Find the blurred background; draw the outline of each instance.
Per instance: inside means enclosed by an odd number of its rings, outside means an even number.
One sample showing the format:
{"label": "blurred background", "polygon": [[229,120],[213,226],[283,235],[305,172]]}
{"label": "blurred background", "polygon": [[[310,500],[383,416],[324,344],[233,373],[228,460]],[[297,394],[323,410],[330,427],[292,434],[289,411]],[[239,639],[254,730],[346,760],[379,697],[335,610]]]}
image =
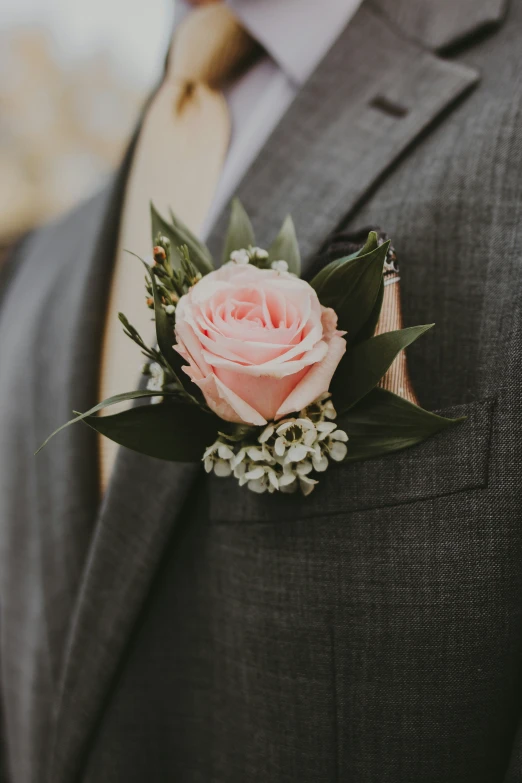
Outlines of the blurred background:
{"label": "blurred background", "polygon": [[146,95],[160,77],[171,31],[174,0],[3,0],[0,4],[0,254],[27,229],[59,214],[99,187],[119,161]]}

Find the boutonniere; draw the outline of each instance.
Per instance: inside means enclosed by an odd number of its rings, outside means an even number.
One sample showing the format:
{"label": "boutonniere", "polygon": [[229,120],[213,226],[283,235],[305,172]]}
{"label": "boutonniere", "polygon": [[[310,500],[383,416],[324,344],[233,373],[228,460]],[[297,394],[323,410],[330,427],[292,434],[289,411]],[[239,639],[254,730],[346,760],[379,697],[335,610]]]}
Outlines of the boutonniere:
{"label": "boutonniere", "polygon": [[[208,249],[176,218],[166,221],[152,208],[153,261],[142,261],[147,272],[147,305],[154,313],[157,345],[149,348],[124,315],[119,316],[126,334],[139,345],[146,359],[147,388],[110,397],[61,427],[82,421],[107,438],[146,455],[172,461],[203,461],[206,471],[234,479],[256,492],[312,492],[322,473],[334,463],[360,461],[413,446],[458,421],[437,416],[377,386],[399,352],[421,337],[432,325],[407,328],[374,336],[383,298],[383,270],[389,258],[389,242],[380,242],[374,231],[357,253],[330,262],[309,283],[300,278],[300,255],[293,223],[289,216],[268,251],[256,246],[251,222],[237,199],[233,205],[221,266],[216,269]],[[157,404],[140,405],[114,415],[97,417],[98,410],[122,401],[150,397]]]}

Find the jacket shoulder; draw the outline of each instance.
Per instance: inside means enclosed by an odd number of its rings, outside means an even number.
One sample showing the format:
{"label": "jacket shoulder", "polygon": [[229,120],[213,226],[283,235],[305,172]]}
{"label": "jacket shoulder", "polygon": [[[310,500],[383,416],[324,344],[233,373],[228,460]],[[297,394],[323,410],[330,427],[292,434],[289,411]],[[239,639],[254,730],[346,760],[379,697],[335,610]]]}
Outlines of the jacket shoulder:
{"label": "jacket shoulder", "polygon": [[24,269],[35,264],[48,266],[50,273],[58,259],[65,259],[72,264],[77,254],[74,250],[95,242],[101,229],[106,212],[112,187],[107,186],[63,215],[23,236],[9,252],[0,271],[0,307],[9,294],[9,290],[16,277]]}

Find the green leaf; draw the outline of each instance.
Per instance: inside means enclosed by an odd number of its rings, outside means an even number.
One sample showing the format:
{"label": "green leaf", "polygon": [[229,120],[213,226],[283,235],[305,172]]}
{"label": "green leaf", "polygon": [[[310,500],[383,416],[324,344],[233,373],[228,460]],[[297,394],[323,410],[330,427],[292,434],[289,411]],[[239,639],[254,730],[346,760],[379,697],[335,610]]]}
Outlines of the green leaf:
{"label": "green leaf", "polygon": [[384,278],[383,276],[375,303],[371,313],[368,319],[364,325],[359,331],[354,341],[355,345],[362,341],[370,338],[374,335],[381,313],[384,295]]}
{"label": "green leaf", "polygon": [[56,434],[73,424],[83,420],[101,410],[112,405],[131,400],[161,396],[173,397],[179,396],[179,392],[173,391],[163,391],[159,394],[157,391],[143,390],[137,390],[119,394],[107,398],[82,414],[78,413],[75,417],[59,427],[48,437],[35,453],[35,455],[39,453]]}
{"label": "green leaf", "polygon": [[171,214],[172,219],[172,223],[167,222],[158,212],[151,201],[150,208],[151,212],[152,242],[155,243],[157,234],[160,233],[168,238],[171,244],[171,263],[174,269],[181,270],[181,257],[177,248],[185,244],[188,246],[191,259],[195,266],[202,274],[206,274],[214,269],[210,252],[206,246],[198,240],[192,232],[177,218]]}
{"label": "green leaf", "polygon": [[249,245],[255,245],[255,238],[252,226],[249,218],[239,199],[235,198],[232,202],[230,220],[223,253],[223,263],[228,262],[233,251],[249,247]]}
{"label": "green leaf", "polygon": [[301,269],[301,258],[294,224],[290,214],[285,219],[281,229],[278,235],[271,245],[268,251],[269,255],[269,264],[278,260],[285,260],[288,264],[288,271],[300,277]]}
{"label": "green leaf", "polygon": [[342,414],[372,390],[379,382],[400,352],[412,343],[434,325],[430,324],[384,333],[360,343],[348,350],[342,359],[334,376],[331,389],[338,414]]}
{"label": "green leaf", "polygon": [[331,274],[340,264],[368,254],[378,247],[378,236],[375,231],[371,231],[363,247],[353,253],[335,260],[331,262],[318,272],[311,282],[312,287],[318,292],[326,282]]}
{"label": "green leaf", "polygon": [[363,256],[347,260],[333,268],[327,277],[318,286],[313,279],[311,285],[315,288],[322,306],[334,308],[338,318],[338,327],[347,331],[347,341],[350,345],[356,340],[360,331],[365,328],[368,323],[373,322],[376,303],[380,293],[383,276],[384,261],[390,244],[389,240]]}
{"label": "green leaf", "polygon": [[99,433],[123,446],[148,456],[169,461],[192,462],[200,461],[206,448],[216,440],[219,427],[225,423],[213,414],[207,413],[197,406],[181,403],[163,403],[138,407],[113,415],[104,417],[90,416],[84,419],[86,423]]}
{"label": "green leaf", "polygon": [[356,256],[360,257],[366,255],[376,249],[379,245],[379,239],[378,235],[376,231],[370,231],[367,238],[365,243],[361,249],[357,252]]}
{"label": "green leaf", "polygon": [[210,251],[206,245],[198,239],[188,227],[170,210],[170,214],[172,225],[180,240],[177,245],[187,244],[191,259],[194,265],[203,275],[214,270],[214,263]]}
{"label": "green leaf", "polygon": [[349,438],[346,462],[353,462],[376,457],[409,448],[446,429],[466,419],[449,419],[427,411],[386,390],[377,387],[346,413],[337,419],[338,427],[347,432]]}

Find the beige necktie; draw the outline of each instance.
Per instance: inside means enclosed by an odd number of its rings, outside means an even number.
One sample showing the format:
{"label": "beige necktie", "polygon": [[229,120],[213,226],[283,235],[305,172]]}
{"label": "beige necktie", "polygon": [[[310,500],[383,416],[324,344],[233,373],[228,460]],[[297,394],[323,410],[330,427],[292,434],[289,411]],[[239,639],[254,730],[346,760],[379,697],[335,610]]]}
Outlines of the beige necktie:
{"label": "beige necktie", "polygon": [[[112,281],[102,356],[100,383],[101,399],[136,388],[142,358],[138,349],[124,333],[117,316],[121,310],[149,344],[154,341],[150,310],[145,305],[144,271],[139,261],[123,251],[128,249],[145,258],[151,254],[152,246],[150,231],[149,204],[151,199],[159,211],[167,217],[170,208],[198,235],[211,204],[226,155],[230,136],[230,119],[227,105],[220,88],[239,71],[247,66],[259,51],[258,45],[239,24],[227,6],[220,2],[194,9],[176,29],[164,81],[154,98],[144,120],[137,145],[126,191],[115,268]],[[118,447],[113,441],[100,438],[101,492],[108,484]],[[109,415],[119,410],[115,406],[105,410]]]}

